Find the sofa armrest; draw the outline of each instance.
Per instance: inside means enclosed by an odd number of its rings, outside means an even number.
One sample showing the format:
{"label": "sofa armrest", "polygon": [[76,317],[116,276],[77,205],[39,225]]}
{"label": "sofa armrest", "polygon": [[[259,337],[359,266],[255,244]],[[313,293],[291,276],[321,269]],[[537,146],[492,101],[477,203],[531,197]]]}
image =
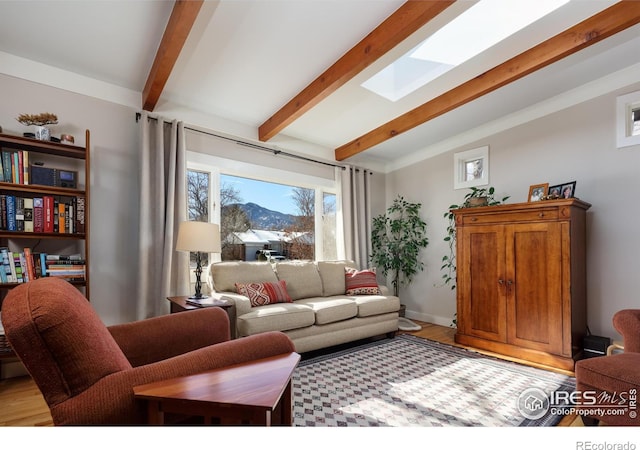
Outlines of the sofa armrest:
{"label": "sofa armrest", "polygon": [[385,285],[383,285],[379,284],[379,288],[381,293],[381,295],[387,296],[392,295],[390,289]]}
{"label": "sofa armrest", "polygon": [[224,295],[225,298],[234,302],[235,308],[236,318],[251,311],[252,307],[249,298],[240,294],[229,292],[221,292],[220,294]]}
{"label": "sofa armrest", "polygon": [[623,336],[625,352],[631,352],[640,353],[640,309],[626,309],[617,312],[613,318],[613,324],[617,331]]}
{"label": "sofa armrest", "polygon": [[204,347],[230,340],[230,326],[228,317],[225,311],[220,308],[202,308],[108,327],[111,334],[131,364],[135,367],[166,359]]}
{"label": "sofa armrest", "polygon": [[[272,356],[294,352],[294,346],[290,338],[281,332],[268,332],[221,343],[203,348],[165,360],[108,375],[88,389],[78,395],[51,407],[51,412],[55,425],[106,424],[146,424],[146,410],[141,402],[136,402],[133,387],[153,382],[200,373],[205,371]],[[208,308],[202,310],[213,310],[219,308]],[[185,334],[194,337],[190,332]],[[186,313],[173,314],[181,315]]]}

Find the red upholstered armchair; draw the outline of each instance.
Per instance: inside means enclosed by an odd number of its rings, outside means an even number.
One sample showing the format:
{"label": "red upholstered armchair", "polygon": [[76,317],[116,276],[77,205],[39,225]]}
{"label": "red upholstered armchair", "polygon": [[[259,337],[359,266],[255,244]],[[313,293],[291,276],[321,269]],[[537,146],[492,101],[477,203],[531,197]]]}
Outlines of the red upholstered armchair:
{"label": "red upholstered armchair", "polygon": [[[588,404],[583,405],[584,409],[583,421],[587,425],[593,425],[601,421],[609,425],[619,426],[626,425],[640,425],[640,419],[638,415],[640,411],[640,370],[640,309],[626,309],[616,313],[613,318],[614,326],[622,336],[624,341],[624,353],[581,360],[576,363],[575,373],[578,392],[595,392],[597,406],[602,408],[595,408]],[[627,411],[622,411],[621,407],[627,407]],[[621,411],[625,414],[616,414]]]}
{"label": "red upholstered armchair", "polygon": [[2,318],[7,338],[40,389],[49,407],[55,425],[102,424],[146,424],[146,409],[134,399],[133,387],[155,381],[188,375],[239,363],[294,351],[293,342],[284,334],[277,331],[229,341],[229,319],[221,308],[203,308],[110,327],[105,326],[84,296],[70,284],[57,278],[42,278],[17,287],[6,296],[2,306]]}

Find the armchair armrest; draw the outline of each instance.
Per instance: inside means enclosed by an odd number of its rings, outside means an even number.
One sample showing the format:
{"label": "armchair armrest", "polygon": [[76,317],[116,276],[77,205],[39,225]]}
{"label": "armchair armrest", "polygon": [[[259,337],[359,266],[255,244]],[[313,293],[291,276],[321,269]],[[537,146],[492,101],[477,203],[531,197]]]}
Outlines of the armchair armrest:
{"label": "armchair armrest", "polygon": [[617,312],[613,318],[613,324],[617,331],[622,335],[624,342],[624,346],[625,352],[631,352],[640,353],[640,309],[625,309]]}
{"label": "armchair armrest", "polygon": [[[78,395],[51,407],[51,413],[57,425],[101,424],[139,424],[146,423],[146,412],[141,403],[135,400],[132,387],[158,381],[200,373],[205,371],[295,351],[291,339],[282,332],[268,332],[210,346],[168,359],[154,363],[111,374],[105,377],[91,387]],[[216,308],[208,308],[202,310],[213,310]],[[181,315],[186,313],[173,314]]]}
{"label": "armchair armrest", "polygon": [[221,308],[212,308],[192,310],[109,327],[107,328],[133,367],[144,365],[169,358],[204,347],[230,340],[230,328],[228,316]]}

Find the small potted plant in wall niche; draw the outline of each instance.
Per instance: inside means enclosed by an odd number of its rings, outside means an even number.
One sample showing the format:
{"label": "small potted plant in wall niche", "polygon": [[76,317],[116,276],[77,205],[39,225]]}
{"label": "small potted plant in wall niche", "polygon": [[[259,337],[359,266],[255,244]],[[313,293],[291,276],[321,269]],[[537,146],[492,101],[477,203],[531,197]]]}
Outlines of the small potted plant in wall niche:
{"label": "small potted plant in wall niche", "polygon": [[[428,247],[428,239],[426,235],[427,224],[420,216],[421,204],[408,202],[402,196],[398,196],[384,214],[379,215],[373,219],[372,233],[371,237],[372,245],[371,263],[385,276],[391,272],[394,295],[398,296],[400,284],[408,284],[412,281],[413,276],[424,269],[424,264],[419,258],[420,249]],[[401,330],[418,330],[420,326],[402,316],[399,324]]]}
{"label": "small potted plant in wall niche", "polygon": [[[502,204],[510,197],[506,196],[499,200],[494,197],[495,191],[494,187],[479,188],[471,187],[469,192],[465,195],[463,203],[459,205],[456,204],[450,205],[448,211],[444,213],[444,218],[448,219],[447,232],[444,241],[448,243],[449,249],[448,254],[443,256],[441,270],[445,272],[442,276],[444,285],[450,285],[451,289],[455,291],[456,285],[456,237],[455,218],[454,211],[463,208],[488,206],[492,206]],[[452,326],[455,326],[457,322],[454,315]]]}

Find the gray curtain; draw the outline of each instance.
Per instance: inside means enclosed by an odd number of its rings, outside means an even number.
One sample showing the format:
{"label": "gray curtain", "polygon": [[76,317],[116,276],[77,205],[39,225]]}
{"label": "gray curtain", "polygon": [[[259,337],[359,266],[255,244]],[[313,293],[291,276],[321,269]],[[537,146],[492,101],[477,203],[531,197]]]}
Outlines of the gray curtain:
{"label": "gray curtain", "polygon": [[183,123],[175,121],[168,123],[161,118],[153,119],[144,111],[139,121],[140,131],[140,171],[139,250],[137,305],[137,320],[169,313],[167,296],[184,295],[189,293],[188,253],[175,251],[175,242],[180,222],[185,221],[187,216],[186,197],[186,148]]}
{"label": "gray curtain", "polygon": [[341,170],[341,188],[342,216],[344,231],[345,259],[354,260],[358,268],[363,269],[368,267],[371,250],[371,244],[370,240],[372,223],[370,199],[371,195],[371,172],[365,169],[347,166],[346,170]]}

